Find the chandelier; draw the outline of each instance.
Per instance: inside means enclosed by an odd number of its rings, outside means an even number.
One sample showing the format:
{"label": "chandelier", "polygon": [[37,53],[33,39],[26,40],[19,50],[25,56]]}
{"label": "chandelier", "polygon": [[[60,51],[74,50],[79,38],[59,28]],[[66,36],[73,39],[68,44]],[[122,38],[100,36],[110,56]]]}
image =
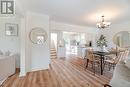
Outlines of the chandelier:
{"label": "chandelier", "polygon": [[101,22],[100,22],[96,24],[98,28],[102,29],[107,28],[109,27],[111,23],[109,22],[105,22],[104,20],[104,16],[101,16],[102,18]]}

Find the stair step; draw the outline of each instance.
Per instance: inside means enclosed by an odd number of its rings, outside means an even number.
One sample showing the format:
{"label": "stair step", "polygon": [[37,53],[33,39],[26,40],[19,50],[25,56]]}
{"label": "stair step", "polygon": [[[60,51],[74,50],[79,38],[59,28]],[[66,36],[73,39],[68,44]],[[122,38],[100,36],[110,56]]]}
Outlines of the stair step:
{"label": "stair step", "polygon": [[58,52],[49,52],[52,54],[56,54]]}
{"label": "stair step", "polygon": [[50,51],[50,55],[52,59],[57,58],[57,53],[56,49],[51,48]]}
{"label": "stair step", "polygon": [[51,51],[55,51],[57,49],[50,49]]}
{"label": "stair step", "polygon": [[58,56],[56,54],[52,54],[49,56]]}
{"label": "stair step", "polygon": [[58,56],[56,54],[54,55],[49,55],[52,56]]}
{"label": "stair step", "polygon": [[56,51],[50,51],[50,53],[56,53]]}
{"label": "stair step", "polygon": [[57,58],[57,56],[51,56],[51,58]]}
{"label": "stair step", "polygon": [[49,50],[52,52],[56,52],[56,50]]}
{"label": "stair step", "polygon": [[50,55],[57,55],[57,53],[50,53]]}
{"label": "stair step", "polygon": [[57,56],[51,56],[52,59],[57,58]]}
{"label": "stair step", "polygon": [[49,52],[52,54],[56,54],[58,52]]}
{"label": "stair step", "polygon": [[51,55],[51,57],[57,57],[57,55]]}
{"label": "stair step", "polygon": [[52,52],[58,52],[56,51],[49,51]]}

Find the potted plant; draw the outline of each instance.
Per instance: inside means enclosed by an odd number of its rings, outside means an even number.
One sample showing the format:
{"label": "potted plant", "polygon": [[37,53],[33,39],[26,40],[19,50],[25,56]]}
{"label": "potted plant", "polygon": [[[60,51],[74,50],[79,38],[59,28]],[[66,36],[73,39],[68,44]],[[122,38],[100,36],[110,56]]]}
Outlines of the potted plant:
{"label": "potted plant", "polygon": [[103,35],[101,35],[99,39],[97,41],[97,46],[101,48],[101,51],[104,51],[105,47],[107,47],[107,41],[105,36]]}

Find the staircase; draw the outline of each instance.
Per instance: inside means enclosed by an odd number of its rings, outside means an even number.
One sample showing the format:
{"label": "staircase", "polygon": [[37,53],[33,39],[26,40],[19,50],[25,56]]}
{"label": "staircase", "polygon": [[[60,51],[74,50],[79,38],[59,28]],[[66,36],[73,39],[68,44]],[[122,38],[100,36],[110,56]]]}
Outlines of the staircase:
{"label": "staircase", "polygon": [[53,59],[57,58],[57,54],[56,49],[52,48],[51,47],[50,53],[51,59]]}

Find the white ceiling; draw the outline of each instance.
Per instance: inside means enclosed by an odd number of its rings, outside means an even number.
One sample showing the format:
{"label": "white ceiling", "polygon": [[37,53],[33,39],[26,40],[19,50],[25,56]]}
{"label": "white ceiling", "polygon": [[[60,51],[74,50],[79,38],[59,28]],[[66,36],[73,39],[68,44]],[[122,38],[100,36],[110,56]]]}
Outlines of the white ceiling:
{"label": "white ceiling", "polygon": [[109,21],[113,23],[120,23],[125,21],[129,21],[130,19],[130,0],[20,0],[20,2],[22,5],[22,6],[24,9],[36,12],[46,14],[50,16],[52,20],[68,23],[76,24],[80,25],[91,26],[95,26],[96,22],[99,21],[100,17],[100,16],[104,15],[107,22],[108,21]]}

